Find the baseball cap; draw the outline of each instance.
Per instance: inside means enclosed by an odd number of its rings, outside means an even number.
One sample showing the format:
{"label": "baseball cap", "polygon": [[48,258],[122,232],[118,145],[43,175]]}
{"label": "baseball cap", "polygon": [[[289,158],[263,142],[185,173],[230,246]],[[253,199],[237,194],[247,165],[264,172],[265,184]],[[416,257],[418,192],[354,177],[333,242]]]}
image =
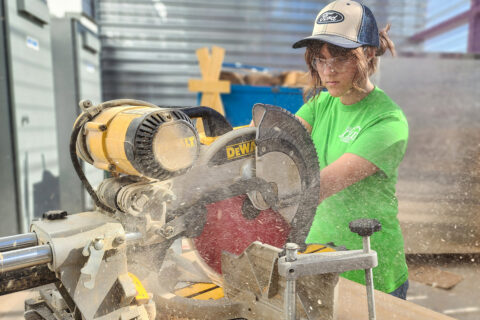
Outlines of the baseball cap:
{"label": "baseball cap", "polygon": [[377,24],[373,14],[369,8],[359,2],[351,0],[338,0],[330,3],[322,9],[316,17],[313,30],[312,35],[294,43],[292,48],[298,48],[307,46],[309,41],[314,40],[318,40],[332,44],[344,48],[356,48],[365,45],[379,47],[379,36]]}

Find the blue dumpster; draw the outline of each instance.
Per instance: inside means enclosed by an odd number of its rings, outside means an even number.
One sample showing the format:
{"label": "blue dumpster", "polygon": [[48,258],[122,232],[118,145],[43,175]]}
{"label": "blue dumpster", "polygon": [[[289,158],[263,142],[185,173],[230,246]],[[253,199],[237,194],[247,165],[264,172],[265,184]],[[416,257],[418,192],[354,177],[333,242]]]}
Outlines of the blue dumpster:
{"label": "blue dumpster", "polygon": [[261,86],[239,85],[231,85],[231,94],[221,94],[221,96],[224,107],[226,117],[233,127],[245,125],[249,124],[252,118],[252,108],[255,103],[262,103],[274,105],[284,108],[293,113],[294,113],[303,105],[302,88],[279,87]]}

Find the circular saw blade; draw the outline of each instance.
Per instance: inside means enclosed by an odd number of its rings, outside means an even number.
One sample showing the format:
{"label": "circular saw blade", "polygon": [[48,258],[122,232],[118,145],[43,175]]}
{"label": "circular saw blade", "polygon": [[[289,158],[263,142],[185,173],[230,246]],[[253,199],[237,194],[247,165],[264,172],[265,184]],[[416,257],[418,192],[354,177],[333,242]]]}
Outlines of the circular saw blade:
{"label": "circular saw blade", "polygon": [[[286,154],[281,152],[270,152],[256,158],[256,177],[260,178],[274,185],[277,192],[278,201],[275,205],[275,211],[279,213],[287,223],[291,223],[298,209],[299,205],[300,196],[302,192],[301,179],[299,172],[292,158]],[[254,206],[260,209],[266,209],[268,206],[263,199],[261,193],[257,191],[248,194]]]}
{"label": "circular saw blade", "polygon": [[[255,176],[272,184],[277,191],[277,203],[267,209],[260,193],[253,190],[245,194],[206,205],[207,217],[202,234],[193,240],[192,244],[204,268],[214,282],[221,283],[221,257],[223,250],[239,256],[252,242],[257,241],[281,248],[288,242],[294,242],[303,246],[316,210],[319,192],[319,167],[315,148],[309,134],[295,116],[283,109],[269,105],[257,104],[252,111],[256,127]],[[219,148],[212,148],[211,155],[205,158],[205,162],[211,162]],[[250,204],[250,208],[264,209],[252,215],[246,204]],[[228,142],[228,134],[222,138]]]}
{"label": "circular saw blade", "polygon": [[250,201],[246,195],[241,195],[211,204],[207,205],[207,221],[204,226],[203,233],[193,241],[196,249],[199,255],[206,264],[216,273],[221,274],[221,253],[225,251],[238,255],[242,253],[252,242],[257,241],[277,247],[282,248],[288,237],[290,230],[290,226],[280,214],[270,209],[260,211],[254,219],[246,219],[242,210],[246,201]]}

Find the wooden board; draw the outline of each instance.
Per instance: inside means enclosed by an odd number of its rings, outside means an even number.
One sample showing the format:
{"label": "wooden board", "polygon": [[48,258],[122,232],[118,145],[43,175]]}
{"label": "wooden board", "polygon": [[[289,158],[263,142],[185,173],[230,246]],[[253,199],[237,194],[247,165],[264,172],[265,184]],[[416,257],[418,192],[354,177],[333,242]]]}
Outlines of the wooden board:
{"label": "wooden board", "polygon": [[435,287],[446,289],[450,289],[463,280],[462,276],[451,272],[445,271],[435,267],[427,265],[413,265],[409,264],[409,279]]}
{"label": "wooden board", "polygon": [[[454,320],[454,318],[449,317],[407,301],[402,300],[381,292],[375,291],[376,306],[377,314],[377,320]],[[365,287],[346,279],[340,278],[339,283],[339,288],[338,311],[337,320],[368,319],[368,313]],[[0,320],[23,320],[23,301],[32,297],[33,291],[24,291],[17,293],[0,297]]]}
{"label": "wooden board", "polygon": [[[376,290],[375,291],[376,316],[377,320],[389,320],[393,319],[398,320],[453,320],[455,319],[415,304],[392,296]],[[368,319],[368,310],[365,287],[361,285],[343,278],[339,278],[338,315],[337,320]]]}

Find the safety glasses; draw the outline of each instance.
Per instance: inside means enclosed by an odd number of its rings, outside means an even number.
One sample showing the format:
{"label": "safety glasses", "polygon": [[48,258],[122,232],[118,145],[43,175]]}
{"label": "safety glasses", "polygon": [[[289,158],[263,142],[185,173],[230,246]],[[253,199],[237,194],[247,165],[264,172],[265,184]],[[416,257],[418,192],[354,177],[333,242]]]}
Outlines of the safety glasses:
{"label": "safety glasses", "polygon": [[322,73],[326,70],[333,72],[341,73],[346,71],[352,64],[352,60],[347,57],[341,56],[335,57],[329,59],[317,58],[312,59],[312,65],[313,69],[314,69],[320,73]]}

